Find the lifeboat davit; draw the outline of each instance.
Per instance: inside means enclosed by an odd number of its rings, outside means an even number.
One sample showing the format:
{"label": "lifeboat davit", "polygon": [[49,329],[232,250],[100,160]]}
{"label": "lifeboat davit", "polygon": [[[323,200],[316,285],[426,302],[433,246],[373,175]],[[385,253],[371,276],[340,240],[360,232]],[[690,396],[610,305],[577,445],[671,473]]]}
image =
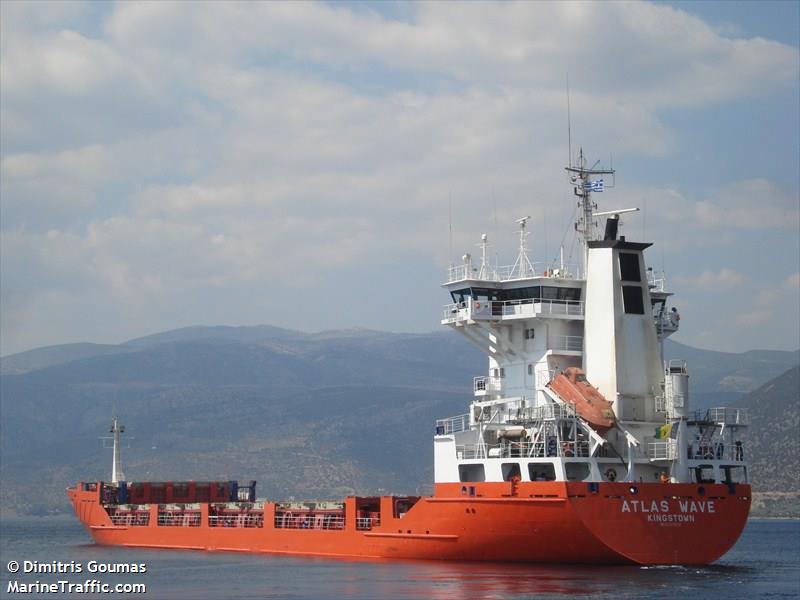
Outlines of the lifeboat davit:
{"label": "lifeboat davit", "polygon": [[579,367],[569,367],[546,385],[565,401],[573,405],[577,413],[601,435],[605,433],[615,426],[616,420],[611,403],[594,387],[587,380],[585,374]]}

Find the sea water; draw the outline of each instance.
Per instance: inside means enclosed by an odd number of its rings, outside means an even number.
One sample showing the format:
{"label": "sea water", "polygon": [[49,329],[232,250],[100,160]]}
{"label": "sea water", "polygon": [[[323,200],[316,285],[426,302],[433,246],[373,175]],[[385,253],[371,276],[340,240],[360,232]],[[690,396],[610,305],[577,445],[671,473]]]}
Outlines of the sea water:
{"label": "sea water", "polygon": [[[1,597],[78,597],[82,598],[135,597],[171,600],[228,599],[325,599],[330,598],[389,599],[423,598],[520,600],[526,598],[579,598],[610,599],[645,598],[697,600],[707,598],[800,598],[800,520],[751,520],[735,547],[715,564],[705,567],[638,567],[519,565],[427,561],[341,560],[304,557],[117,548],[95,546],[75,518],[52,518],[11,518],[0,521]],[[81,593],[14,592],[20,585],[37,583],[44,584],[62,581],[84,587]],[[147,593],[97,594],[84,584],[89,580],[110,585],[145,584]],[[24,573],[25,567],[42,569],[41,565],[81,565],[81,573]],[[146,573],[108,573],[106,565],[145,565]],[[16,561],[21,567],[15,575],[9,571],[9,561]]]}

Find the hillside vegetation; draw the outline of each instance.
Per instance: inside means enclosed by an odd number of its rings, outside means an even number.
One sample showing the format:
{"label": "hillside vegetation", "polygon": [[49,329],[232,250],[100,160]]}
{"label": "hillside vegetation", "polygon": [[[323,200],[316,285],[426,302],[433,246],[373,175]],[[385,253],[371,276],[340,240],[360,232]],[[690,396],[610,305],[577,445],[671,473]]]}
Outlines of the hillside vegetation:
{"label": "hillside vegetation", "polygon": [[[98,438],[106,434],[112,414],[119,415],[127,428],[123,465],[128,479],[257,479],[260,495],[275,498],[337,497],[352,492],[366,493],[430,491],[432,476],[432,440],[435,419],[467,412],[473,376],[486,373],[486,356],[452,332],[418,335],[353,330],[308,334],[266,326],[252,327],[193,327],[166,332],[116,345],[74,344],[39,349],[3,358],[0,380],[0,510],[6,513],[41,514],[68,511],[63,489],[75,481],[108,478],[111,455]],[[794,405],[785,399],[792,391],[789,379],[757,389],[758,399],[742,395],[798,361],[795,352],[716,353],[668,343],[668,353],[689,358],[694,406],[710,400],[737,401],[754,411],[752,432],[763,432],[762,419],[789,445],[788,439],[797,429],[797,369],[794,376]],[[798,489],[796,464],[784,468],[761,456],[777,451],[767,437],[752,446],[753,473],[763,490],[786,494]],[[794,430],[785,411],[794,409]]]}

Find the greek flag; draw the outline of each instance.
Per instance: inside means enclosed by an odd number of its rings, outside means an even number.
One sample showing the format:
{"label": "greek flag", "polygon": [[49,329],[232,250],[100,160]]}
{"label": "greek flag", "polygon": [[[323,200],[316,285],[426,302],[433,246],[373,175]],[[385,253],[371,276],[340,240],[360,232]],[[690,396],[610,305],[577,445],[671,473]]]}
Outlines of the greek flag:
{"label": "greek flag", "polygon": [[604,192],[604,182],[602,178],[597,180],[584,182],[584,190],[592,192]]}

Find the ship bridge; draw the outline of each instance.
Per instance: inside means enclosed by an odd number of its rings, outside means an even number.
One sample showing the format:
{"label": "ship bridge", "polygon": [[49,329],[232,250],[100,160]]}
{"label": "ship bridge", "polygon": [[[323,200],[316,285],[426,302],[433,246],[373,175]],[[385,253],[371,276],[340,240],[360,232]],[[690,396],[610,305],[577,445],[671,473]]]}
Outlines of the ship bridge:
{"label": "ship bridge", "polygon": [[482,401],[511,396],[523,398],[527,407],[547,403],[538,390],[548,383],[556,371],[580,364],[582,358],[585,281],[576,276],[577,266],[560,260],[557,266],[533,262],[529,259],[526,245],[528,216],[519,220],[519,250],[515,263],[507,266],[492,266],[487,257],[488,235],[481,235],[480,261],[475,265],[470,254],[463,255],[461,264],[449,267],[447,280],[441,285],[449,292],[451,301],[442,308],[441,323],[451,327],[490,356],[488,374],[474,378],[474,395]]}

